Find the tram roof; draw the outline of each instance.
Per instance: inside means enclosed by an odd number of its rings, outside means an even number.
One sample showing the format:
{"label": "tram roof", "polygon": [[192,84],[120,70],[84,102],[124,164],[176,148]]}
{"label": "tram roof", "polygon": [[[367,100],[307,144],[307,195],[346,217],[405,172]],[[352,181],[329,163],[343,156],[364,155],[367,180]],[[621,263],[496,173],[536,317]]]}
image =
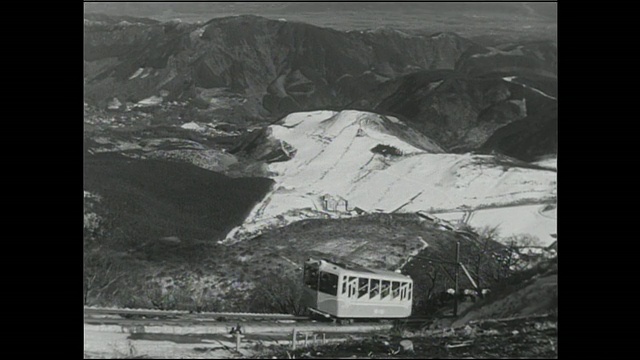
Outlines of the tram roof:
{"label": "tram roof", "polygon": [[352,272],[360,273],[364,273],[363,275],[369,274],[374,275],[379,275],[386,278],[398,279],[399,280],[406,281],[411,278],[406,275],[402,274],[391,271],[379,269],[372,269],[368,268],[355,264],[346,264],[338,263],[324,259],[323,260],[328,264],[334,265],[344,270]]}

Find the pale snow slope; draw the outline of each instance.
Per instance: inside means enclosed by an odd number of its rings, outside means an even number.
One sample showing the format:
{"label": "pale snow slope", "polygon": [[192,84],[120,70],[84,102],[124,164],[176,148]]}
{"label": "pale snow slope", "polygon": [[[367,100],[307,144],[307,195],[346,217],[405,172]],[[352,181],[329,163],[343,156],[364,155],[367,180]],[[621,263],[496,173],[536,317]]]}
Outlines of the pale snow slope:
{"label": "pale snow slope", "polygon": [[532,90],[537,93],[546,97],[550,99],[557,100],[557,98],[547,94],[540,90],[524,84],[514,81],[517,77],[515,76],[511,76],[509,77],[503,77],[503,81],[504,80],[511,83],[517,84],[524,87]]}
{"label": "pale snow slope", "polygon": [[[505,204],[523,200],[547,199],[555,196],[556,173],[522,168],[509,168],[493,165],[491,156],[444,154],[438,146],[426,137],[398,125],[398,120],[371,113],[355,111],[319,111],[291,114],[270,128],[270,137],[287,143],[297,150],[290,161],[268,164],[276,184],[272,192],[252,210],[244,224],[230,232],[225,241],[231,242],[260,234],[266,228],[284,225],[305,218],[346,216],[344,203],[336,207],[343,212],[324,210],[321,196],[326,194],[334,198],[348,200],[346,207],[351,210],[357,207],[368,212],[409,212],[451,209],[491,204]],[[371,149],[380,144],[392,146],[402,151],[402,156],[374,154]]]}
{"label": "pale snow slope", "polygon": [[554,158],[550,158],[543,160],[538,161],[533,163],[533,164],[544,167],[557,170],[557,158],[553,157]]}
{"label": "pale snow slope", "polygon": [[[538,204],[536,205],[531,205],[511,206],[476,210],[468,214],[468,219],[467,224],[475,228],[481,228],[486,226],[493,227],[497,226],[499,231],[499,239],[504,241],[511,236],[525,234],[533,235],[540,240],[540,246],[547,246],[553,243],[557,239],[550,235],[557,233],[557,206],[550,210],[544,211],[546,205]],[[434,214],[435,217],[445,220],[455,224],[463,220],[465,213],[461,212],[444,213]]]}

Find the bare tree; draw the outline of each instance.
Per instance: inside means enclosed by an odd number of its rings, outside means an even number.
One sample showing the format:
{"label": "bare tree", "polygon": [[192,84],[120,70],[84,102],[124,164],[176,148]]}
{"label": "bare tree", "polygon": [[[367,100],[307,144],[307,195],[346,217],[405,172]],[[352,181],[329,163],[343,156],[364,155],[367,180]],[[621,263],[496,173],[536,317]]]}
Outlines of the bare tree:
{"label": "bare tree", "polygon": [[426,273],[430,281],[426,291],[426,297],[427,301],[431,300],[435,294],[434,290],[435,290],[439,282],[440,274],[439,267],[437,266],[431,266],[431,270]]}
{"label": "bare tree", "polygon": [[484,284],[483,275],[485,266],[488,261],[492,260],[492,255],[494,251],[494,248],[493,244],[498,240],[499,234],[499,227],[497,226],[490,227],[489,225],[478,230],[477,232],[479,236],[478,239],[479,240],[478,245],[479,248],[474,257],[472,266],[474,273],[475,271],[477,285],[480,289]]}
{"label": "bare tree", "polygon": [[527,250],[533,248],[540,248],[540,243],[538,238],[527,234],[522,234],[509,237],[502,242],[507,246],[498,252],[493,254],[494,258],[498,263],[498,269],[493,278],[498,281],[510,276],[515,273],[525,269],[533,264],[532,259]]}
{"label": "bare tree", "polygon": [[529,255],[529,251],[534,248],[543,248],[540,241],[537,237],[527,234],[522,234],[518,235],[514,235],[508,238],[507,239],[506,243],[511,255],[509,259],[509,269],[513,271],[520,271],[525,269],[532,264],[531,259]]}
{"label": "bare tree", "polygon": [[305,291],[301,274],[294,272],[290,272],[283,274],[271,274],[264,278],[265,280],[259,283],[254,289],[250,300],[252,311],[286,313],[296,315],[305,315],[307,310],[303,301]]}
{"label": "bare tree", "polygon": [[98,300],[108,288],[124,276],[124,273],[119,272],[117,267],[111,259],[105,256],[100,256],[99,249],[85,250],[83,260],[83,273],[84,277],[83,281],[84,301],[84,305],[88,304],[90,299]]}

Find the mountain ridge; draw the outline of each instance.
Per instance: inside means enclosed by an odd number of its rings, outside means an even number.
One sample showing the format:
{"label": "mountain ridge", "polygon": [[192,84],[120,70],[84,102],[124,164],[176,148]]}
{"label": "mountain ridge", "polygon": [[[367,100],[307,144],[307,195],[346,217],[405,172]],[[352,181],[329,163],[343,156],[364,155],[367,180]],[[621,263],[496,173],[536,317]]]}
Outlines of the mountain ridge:
{"label": "mountain ridge", "polygon": [[[274,20],[252,15],[219,17],[197,25],[178,22],[122,25],[116,18],[108,25],[85,25],[85,97],[87,102],[103,107],[114,104],[151,107],[176,101],[189,102],[199,118],[216,117],[278,119],[292,112],[331,109],[336,111],[351,108],[390,114],[431,137],[447,149],[462,152],[478,149],[498,128],[535,112],[539,101],[526,94],[542,86],[541,94],[557,92],[557,46],[554,42],[542,41],[485,47],[450,32],[440,32],[429,36],[410,34],[395,29],[381,29],[370,31],[343,31],[296,22]],[[438,75],[444,84],[424,80],[427,72]],[[513,83],[504,84],[504,79],[514,77],[528,85]],[[112,32],[105,32],[103,26],[113,28]],[[526,98],[526,106],[519,103]]]}
{"label": "mountain ridge", "polygon": [[[283,115],[301,107],[336,105],[345,103],[341,98],[358,88],[375,86],[387,78],[408,72],[415,68],[452,68],[459,57],[473,43],[451,34],[435,38],[407,35],[395,32],[346,32],[299,23],[277,21],[255,16],[244,15],[214,19],[202,25],[186,25],[170,38],[162,39],[163,31],[159,25],[143,29],[121,29],[122,36],[112,35],[119,39],[134,33],[152,43],[141,49],[134,43],[130,59],[119,65],[109,67],[86,82],[88,101],[104,102],[109,97],[125,96],[120,101],[139,101],[151,94],[149,90],[139,95],[125,90],[132,85],[125,81],[139,68],[149,67],[155,72],[146,78],[146,85],[172,92],[180,90],[171,87],[169,82],[181,77],[191,91],[195,88],[225,87],[248,97],[255,97],[267,111]],[[97,58],[92,54],[105,41],[89,30],[85,37],[85,60],[89,61],[118,56],[124,52],[104,54]],[[101,86],[100,82],[111,79],[120,86],[116,88]],[[149,82],[153,77],[162,76],[168,66],[169,70],[164,81]],[[192,67],[199,77],[184,71]]]}

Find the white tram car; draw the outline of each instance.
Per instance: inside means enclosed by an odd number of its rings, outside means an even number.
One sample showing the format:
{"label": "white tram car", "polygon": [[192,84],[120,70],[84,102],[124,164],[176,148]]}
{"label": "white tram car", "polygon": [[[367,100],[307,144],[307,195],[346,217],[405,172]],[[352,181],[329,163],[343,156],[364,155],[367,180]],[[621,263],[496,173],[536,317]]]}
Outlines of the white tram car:
{"label": "white tram car", "polygon": [[405,318],[411,316],[413,282],[411,278],[402,274],[388,271],[349,267],[324,260],[309,259],[304,265],[305,304],[310,311],[329,317],[340,319],[354,319],[373,318],[390,319]]}

